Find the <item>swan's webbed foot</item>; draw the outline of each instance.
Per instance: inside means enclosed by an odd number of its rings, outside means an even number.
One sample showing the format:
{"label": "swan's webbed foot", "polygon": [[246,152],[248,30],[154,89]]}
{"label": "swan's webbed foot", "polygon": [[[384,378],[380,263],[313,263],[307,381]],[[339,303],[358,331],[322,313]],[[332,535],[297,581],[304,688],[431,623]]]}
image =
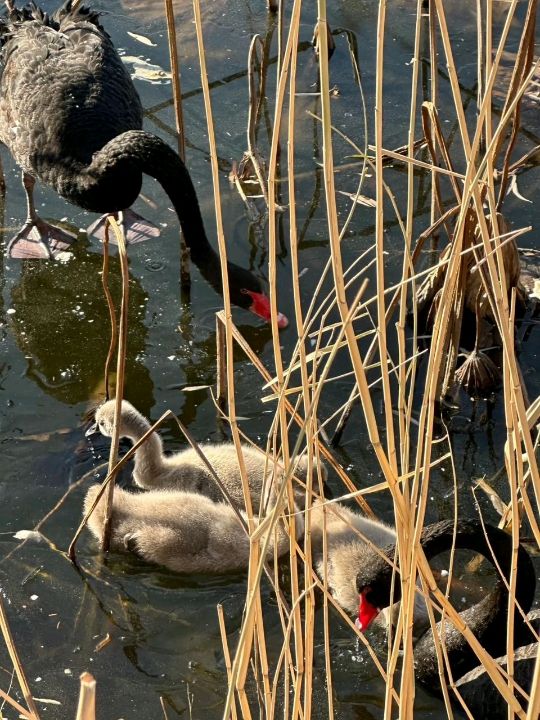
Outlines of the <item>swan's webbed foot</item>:
{"label": "swan's webbed foot", "polygon": [[40,218],[29,218],[18,233],[12,238],[7,247],[7,257],[21,259],[55,259],[64,260],[71,256],[68,249],[76,239],[76,235],[46,222]]}
{"label": "swan's webbed foot", "polygon": [[[159,237],[161,233],[160,229],[155,225],[131,209],[122,210],[123,218],[123,224],[126,242],[127,245],[133,245],[151,239]],[[95,237],[102,242],[104,242],[108,215],[104,215],[87,228],[87,234]],[[110,244],[116,245],[117,243],[114,231],[110,227],[108,235]],[[118,221],[119,212],[110,214]]]}

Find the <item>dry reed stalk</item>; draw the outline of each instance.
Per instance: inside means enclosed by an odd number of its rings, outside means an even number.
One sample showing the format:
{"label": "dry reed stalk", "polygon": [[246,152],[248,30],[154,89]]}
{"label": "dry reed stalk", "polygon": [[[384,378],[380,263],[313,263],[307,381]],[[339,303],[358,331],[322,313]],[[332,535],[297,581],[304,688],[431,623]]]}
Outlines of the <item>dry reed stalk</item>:
{"label": "dry reed stalk", "polygon": [[[430,131],[432,165],[413,158],[419,56],[420,12],[417,8],[407,157],[399,156],[407,165],[407,215],[403,226],[396,203],[394,207],[403,234],[405,249],[401,281],[388,288],[383,270],[383,198],[394,196],[383,177],[382,99],[385,2],[380,4],[376,90],[377,98],[375,161],[377,191],[376,224],[377,292],[359,308],[347,304],[345,290],[356,282],[343,267],[336,210],[328,90],[328,67],[322,32],[321,89],[324,172],[330,242],[335,296],[320,302],[321,279],[306,314],[301,306],[295,206],[294,146],[296,52],[299,2],[295,2],[278,79],[269,174],[269,202],[270,282],[272,305],[275,372],[272,378],[231,322],[229,307],[218,315],[218,325],[224,328],[227,386],[233,390],[229,421],[234,434],[239,433],[235,419],[231,353],[232,341],[237,341],[271,388],[271,401],[277,403],[268,454],[287,470],[274,511],[251,533],[254,549],[250,564],[246,610],[234,659],[228,666],[229,688],[224,717],[229,718],[237,691],[242,716],[251,717],[245,685],[250,663],[258,679],[260,668],[264,701],[268,717],[274,718],[279,681],[286,687],[285,710],[287,717],[310,718],[312,710],[313,605],[311,595],[314,583],[324,591],[325,650],[327,674],[331,681],[328,629],[328,590],[326,578],[320,581],[313,572],[309,541],[309,500],[306,513],[307,523],[303,550],[296,547],[292,536],[290,554],[293,577],[293,605],[288,615],[279,607],[283,628],[283,643],[273,681],[269,682],[259,590],[263,566],[261,561],[270,533],[284,512],[293,462],[301,446],[289,451],[287,435],[293,422],[298,424],[310,458],[319,454],[332,458],[319,440],[318,403],[338,351],[348,350],[356,383],[350,395],[361,397],[364,419],[386,482],[358,490],[342,470],[340,476],[355,497],[389,488],[393,499],[399,546],[398,558],[403,599],[397,626],[390,640],[387,673],[380,669],[388,684],[384,715],[390,718],[393,702],[399,701],[400,717],[411,717],[414,695],[411,628],[417,570],[447,620],[463,632],[512,711],[525,717],[513,695],[513,681],[498,669],[461,621],[445,594],[438,590],[419,544],[428,497],[431,472],[441,459],[433,453],[438,444],[433,435],[436,402],[444,358],[456,339],[448,330],[453,308],[462,292],[464,254],[474,252],[498,325],[504,327],[505,406],[509,437],[506,458],[509,477],[514,548],[519,540],[518,502],[522,502],[536,529],[535,511],[524,487],[529,480],[538,496],[540,490],[530,430],[531,416],[525,408],[513,343],[513,312],[504,283],[503,235],[497,223],[493,166],[505,126],[513,117],[531,72],[521,75],[497,127],[492,129],[491,91],[517,3],[511,2],[499,43],[493,56],[491,8],[485,12],[486,36],[477,40],[486,51],[476,130],[469,135],[442,1],[434,0],[430,5],[431,58],[436,56],[435,40],[439,40],[447,63],[460,138],[466,161],[466,173],[454,172],[449,150],[438,123],[435,98],[424,108]],[[414,260],[425,239],[455,216],[453,243],[447,258],[440,313],[435,322],[417,433],[418,441],[415,458],[411,457],[413,395],[419,391],[416,367],[419,351],[406,352],[404,307],[410,290],[423,274],[414,271]],[[276,268],[276,204],[278,139],[287,81],[289,86],[288,145],[288,170],[294,305],[299,339],[288,367],[284,365],[275,324]],[[431,171],[434,203],[443,206],[436,186],[441,173],[452,179],[457,204],[442,216],[437,212],[411,254],[415,170],[422,167]],[[379,334],[364,358],[358,347],[359,334],[351,322],[376,304]],[[370,367],[379,367],[386,409],[381,431],[374,411],[372,388],[366,374]],[[393,330],[388,324],[399,299],[401,303],[397,333],[399,357],[396,363],[387,355],[386,334]],[[395,444],[390,375],[397,376],[398,426],[401,450],[398,463]],[[478,241],[467,247],[469,210],[474,207],[479,226]],[[398,650],[405,647],[404,669],[398,696],[393,680]],[[303,592],[299,591],[296,570],[297,555],[304,560],[306,575]],[[331,326],[326,324],[333,306],[340,311],[341,322]],[[449,662],[444,646],[436,646],[441,670]],[[442,687],[448,713],[451,717],[451,683]],[[207,106],[212,157],[215,152],[209,100]],[[289,646],[292,637],[296,656],[305,649],[296,669]],[[515,567],[510,578],[511,605],[515,600]],[[315,350],[307,354],[305,344],[307,337],[315,338]],[[319,2],[319,14],[323,26],[326,18],[326,4]],[[485,200],[494,219],[490,228],[483,206]],[[222,261],[225,255],[221,226],[218,231]],[[291,376],[299,370],[301,382],[292,387]],[[370,366],[370,354],[379,351],[379,362]],[[435,168],[438,157],[442,157],[447,168]],[[388,441],[386,450],[379,439],[383,431]],[[329,715],[333,714],[331,690],[328,694]],[[305,609],[303,628],[299,617],[302,603]],[[216,172],[214,167],[214,193],[218,199]],[[288,399],[295,393],[300,395],[293,406]],[[512,645],[512,627],[508,626],[508,645]],[[198,18],[199,47],[204,59]],[[478,15],[479,33],[484,20]],[[529,462],[521,459],[525,448]],[[436,19],[441,29],[437,38]],[[389,305],[385,294],[392,293]],[[260,554],[255,548],[262,542]]]}
{"label": "dry reed stalk", "polygon": [[[229,403],[229,423],[238,458],[249,530],[254,530],[253,511],[236,418],[233,367],[232,322],[227,266],[227,255],[222,218],[216,143],[207,72],[199,0],[193,0],[194,15],[203,94],[209,139],[219,252],[220,256],[225,319],[226,339],[227,394]],[[240,673],[234,675],[237,685],[237,689],[241,710],[247,719],[251,717],[248,700],[245,691],[245,684],[248,668],[251,647],[259,629],[263,627],[262,615],[249,614],[250,624],[247,640],[242,648]],[[251,543],[247,598],[249,604],[259,592],[258,581],[252,569],[262,565],[259,561],[259,548],[257,543]],[[263,663],[266,663],[265,654],[262,653]],[[226,705],[230,706],[230,694]]]}
{"label": "dry reed stalk", "polygon": [[[169,55],[170,60],[173,95],[178,152],[181,158],[185,163],[185,128],[183,114],[180,75],[180,68],[178,60],[178,47],[173,4],[172,0],[164,0],[165,8]],[[181,286],[185,289],[189,288],[191,283],[190,270],[190,254],[180,227],[179,233],[180,247],[180,274]]]}
{"label": "dry reed stalk", "polygon": [[226,341],[225,326],[223,320],[216,314],[216,365],[217,369],[216,394],[216,401],[219,411],[225,414],[228,412],[227,392],[227,380]]}
{"label": "dry reed stalk", "polygon": [[[298,40],[298,28],[292,37],[289,90],[287,161],[291,262],[293,294],[297,333],[299,338],[299,348],[303,395],[304,418],[310,417],[310,393],[304,340],[304,325],[299,282],[298,241],[296,217],[296,209],[294,164],[295,138],[297,52]],[[312,681],[313,636],[305,633],[306,646],[302,634],[302,622],[297,559],[295,551],[294,518],[291,518],[290,527],[294,530],[291,536],[290,555],[292,606],[295,612],[294,621],[295,655],[297,676],[295,686],[294,703],[291,718],[295,720],[298,716],[303,682],[307,689],[311,687]],[[311,496],[310,489],[312,467],[309,463],[308,454],[308,486],[306,490],[306,506],[304,544],[304,554],[310,555],[310,531],[309,527]],[[304,584],[306,629],[313,610],[314,599],[309,583],[309,579],[306,575]],[[306,442],[308,449],[313,447],[312,423],[309,423],[306,432]],[[289,511],[293,508],[292,498],[289,497]]]}
{"label": "dry reed stalk", "polygon": [[[406,326],[408,307],[408,285],[404,283],[401,291],[399,305],[399,318],[397,323],[399,376],[398,381],[398,418],[401,453],[399,458],[401,474],[409,469],[409,461],[413,396],[412,391],[407,403],[406,392],[407,384],[414,390],[416,371],[416,356],[407,370]],[[415,33],[410,109],[408,137],[408,156],[414,156],[418,84],[420,61],[420,46],[422,19],[422,3],[418,0]],[[402,279],[407,280],[409,275],[414,276],[414,266],[412,260],[412,248],[414,220],[414,166],[409,164],[407,170],[407,202]],[[413,347],[417,348],[417,316],[413,302],[413,330],[412,337]],[[416,296],[414,280],[411,289],[411,296]],[[386,313],[383,321],[386,328]],[[383,140],[382,135],[380,139],[382,145]]]}
{"label": "dry reed stalk", "polygon": [[[22,692],[29,711],[22,710],[24,714],[31,720],[39,720],[40,716],[28,683],[25,672],[16,647],[14,641],[9,624],[2,597],[0,595],[0,628],[5,643]],[[12,705],[15,701],[3,694],[2,696]]]}
{"label": "dry reed stalk", "polygon": [[113,354],[118,341],[118,326],[114,304],[108,283],[109,271],[109,223],[105,223],[105,227],[103,249],[102,286],[108,307],[111,330],[111,337],[107,356],[105,361],[104,372],[105,401],[110,398],[109,378],[110,374],[110,365],[112,361]]}
{"label": "dry reed stalk", "polygon": [[532,680],[530,697],[526,720],[534,720],[540,716],[540,653],[538,653],[535,664],[534,672]]}
{"label": "dry reed stalk", "polygon": [[[274,111],[273,133],[271,138],[268,168],[268,233],[269,279],[272,337],[278,391],[284,386],[283,366],[277,321],[276,213],[278,208],[276,202],[279,146],[282,114],[289,70],[296,59],[300,21],[301,0],[295,0],[293,4],[288,34],[283,55],[280,61]],[[307,644],[302,642],[301,629],[301,619],[296,601],[299,594],[298,579],[294,549],[294,522],[289,525],[293,531],[290,548],[292,597],[293,606],[297,607],[294,626],[295,649],[297,670],[296,675],[291,678],[294,689],[292,719],[296,720],[300,712],[302,683],[310,683],[311,655],[312,642],[306,637]],[[274,441],[274,456],[277,451],[277,437],[279,432],[281,451],[285,467],[289,467],[290,459],[286,408],[283,403],[279,403],[277,408]],[[310,595],[306,600],[307,615],[310,615],[312,604]],[[289,506],[292,509],[292,490],[288,488]],[[310,710],[304,706],[304,717],[309,720]],[[294,87],[295,67],[292,67],[292,81]],[[303,677],[306,667],[308,668],[308,677]],[[306,685],[305,693],[310,692],[310,687]],[[290,141],[294,143],[294,134]]]}
{"label": "dry reed stalk", "polygon": [[252,164],[264,198],[268,205],[268,199],[267,184],[261,167],[260,156],[256,147],[256,138],[257,108],[261,100],[260,95],[257,99],[257,92],[254,81],[256,46],[260,47],[262,55],[259,61],[259,66],[261,75],[267,71],[264,65],[264,46],[260,36],[255,35],[252,40],[250,45],[248,57],[249,99],[249,105],[247,131],[247,144],[248,148],[247,155]]}
{"label": "dry reed stalk", "polygon": [[[259,358],[242,336],[235,326],[233,326],[233,336],[235,340],[258,371],[267,382],[273,381],[269,373],[262,364]],[[341,466],[336,460],[328,448],[317,439],[316,449],[330,465],[351,492],[355,491],[356,489]],[[295,410],[286,397],[284,400],[287,411],[293,418],[296,424],[301,428],[304,423],[304,419]],[[366,515],[373,517],[373,513],[367,502],[361,499],[360,504]],[[222,317],[221,311],[217,315]]]}
{"label": "dry reed stalk", "polygon": [[109,472],[111,479],[107,487],[105,517],[101,547],[102,552],[107,552],[110,544],[111,529],[111,518],[113,502],[114,486],[116,476],[113,470],[117,463],[120,436],[119,436],[121,409],[124,387],[125,363],[127,348],[129,287],[129,272],[123,223],[123,219],[121,215],[121,228],[114,218],[109,215],[108,221],[113,230],[118,244],[122,283],[122,293],[120,309],[120,317],[118,333],[118,351],[117,355],[115,409],[113,429],[109,459]]}
{"label": "dry reed stalk", "polygon": [[[510,345],[513,353],[513,342],[510,342]],[[474,194],[474,190],[472,193],[469,188],[469,192],[471,195]],[[466,186],[467,188],[467,185]]]}
{"label": "dry reed stalk", "polygon": [[[223,611],[223,606],[218,603],[217,608],[220,633],[224,656],[225,665],[229,682],[231,679],[231,662],[230,653],[228,645],[227,636]],[[233,699],[231,707],[231,712],[230,716],[231,720],[237,720],[237,715],[236,704]],[[229,718],[224,719],[229,720]]]}
{"label": "dry reed stalk", "polygon": [[[57,511],[71,494],[73,492],[86,482],[90,477],[94,477],[96,473],[108,466],[108,462],[104,462],[88,471],[77,480],[70,485],[61,497],[47,513],[32,527],[32,532],[39,532],[41,528]],[[8,560],[28,542],[28,537],[19,542],[15,547],[0,560],[0,566]]]}
{"label": "dry reed stalk", "polygon": [[96,717],[95,708],[96,681],[89,672],[83,672],[80,677],[80,692],[76,720],[95,720]]}
{"label": "dry reed stalk", "polygon": [[[248,635],[251,629],[253,611],[254,611],[254,596],[248,597],[246,611],[239,638],[237,655],[233,664],[232,676],[234,680],[240,672],[242,663],[246,661],[245,639]],[[262,524],[267,531],[261,552],[263,557],[265,556],[270,536],[279,516],[280,506],[292,472],[288,471],[276,496],[275,506],[267,522]],[[345,332],[347,327],[351,322],[356,306],[365,290],[366,283],[364,283],[350,309],[341,332]],[[224,713],[224,719],[229,714],[232,700],[231,693],[233,686],[231,681]],[[296,457],[305,432],[305,425],[296,442],[292,456]],[[260,582],[262,563],[253,571],[256,583]],[[305,714],[311,710],[310,701],[303,709]],[[319,395],[324,384],[323,377],[321,384],[317,391]],[[235,681],[238,689],[238,680]],[[334,355],[336,350],[334,347]]]}
{"label": "dry reed stalk", "polygon": [[[20,717],[24,718],[28,720],[35,720],[36,715],[33,715],[8,695],[7,693],[0,689],[0,697],[19,713]],[[0,720],[4,719],[3,718],[2,711],[0,708]]]}

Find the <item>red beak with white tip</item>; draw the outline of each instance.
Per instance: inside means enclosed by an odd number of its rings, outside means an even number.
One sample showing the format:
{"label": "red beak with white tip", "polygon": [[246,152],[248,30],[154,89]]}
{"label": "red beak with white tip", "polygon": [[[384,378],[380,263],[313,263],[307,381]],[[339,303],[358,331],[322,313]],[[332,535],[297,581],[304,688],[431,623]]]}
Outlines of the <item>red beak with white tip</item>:
{"label": "red beak with white tip", "polygon": [[[249,309],[253,313],[270,323],[271,317],[270,302],[268,297],[264,294],[246,290],[245,293],[250,296],[253,302]],[[287,317],[283,314],[278,312],[277,317],[277,324],[279,329],[283,329],[287,327],[289,323]]]}
{"label": "red beak with white tip", "polygon": [[371,604],[367,599],[366,595],[370,590],[370,588],[365,588],[360,594],[359,600],[358,617],[355,623],[356,627],[363,632],[364,632],[379,613],[380,609]]}

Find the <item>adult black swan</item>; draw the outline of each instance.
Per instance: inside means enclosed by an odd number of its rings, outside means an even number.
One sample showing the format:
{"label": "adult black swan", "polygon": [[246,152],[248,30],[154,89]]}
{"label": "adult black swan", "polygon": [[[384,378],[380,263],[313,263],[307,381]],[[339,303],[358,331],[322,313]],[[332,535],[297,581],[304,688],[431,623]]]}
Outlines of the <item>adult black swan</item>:
{"label": "adult black swan", "polygon": [[[482,600],[460,613],[461,619],[465,622],[487,652],[495,658],[506,654],[506,628],[508,616],[508,592],[506,584],[509,580],[513,557],[512,541],[510,536],[497,528],[485,526],[487,538],[479,524],[462,520],[457,529],[454,547],[478,552],[495,566],[494,557],[501,573],[496,582],[494,589]],[[487,717],[491,720],[508,717],[508,706],[487,676],[484,683],[477,682],[478,671],[467,675],[479,665],[478,658],[461,633],[446,619],[443,631],[439,623],[438,630],[443,636],[454,681],[475,718]],[[359,596],[358,624],[364,631],[381,609],[390,605],[392,568],[388,561],[394,559],[395,547],[390,547],[381,555],[367,548],[355,582]],[[537,639],[517,608],[514,612],[514,646],[519,649],[515,656],[515,678],[527,694],[530,690],[538,647]],[[433,691],[441,686],[433,633],[429,628],[417,642],[414,650],[416,678]],[[535,595],[536,576],[532,561],[525,549],[520,545],[517,555],[517,573],[516,600],[525,614],[529,612]],[[428,560],[452,547],[454,524],[450,521],[443,521],[426,527],[421,538],[421,544]],[[396,581],[393,601],[399,600],[399,585]]]}
{"label": "adult black swan", "polygon": [[[70,0],[50,17],[34,4],[21,9],[11,8],[0,22],[0,40],[2,44],[2,74],[0,82],[0,139],[9,149],[23,172],[23,181],[28,201],[28,220],[11,242],[7,252],[13,257],[50,257],[69,246],[73,239],[37,217],[32,197],[35,179],[42,181],[72,203],[92,212],[115,213],[129,208],[140,192],[143,172],[158,180],[174,205],[192,258],[206,280],[221,294],[222,288],[219,257],[207,239],[196,194],[187,169],[177,154],[162,139],[142,130],[142,106],[136,90],[108,35],[98,21],[98,14],[84,7],[73,8]],[[231,302],[269,320],[270,306],[258,280],[250,271],[229,262],[228,269]],[[285,327],[288,320],[280,313],[277,325]]]}

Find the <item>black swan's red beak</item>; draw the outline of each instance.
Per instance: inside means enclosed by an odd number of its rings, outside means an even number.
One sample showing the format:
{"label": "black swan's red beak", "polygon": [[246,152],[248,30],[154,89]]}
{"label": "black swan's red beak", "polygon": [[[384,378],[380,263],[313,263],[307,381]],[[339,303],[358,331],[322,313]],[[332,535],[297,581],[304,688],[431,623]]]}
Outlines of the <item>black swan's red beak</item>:
{"label": "black swan's red beak", "polygon": [[371,604],[367,599],[366,595],[370,588],[367,588],[360,593],[358,613],[358,617],[355,623],[359,630],[364,632],[379,613],[380,609]]}
{"label": "black swan's red beak", "polygon": [[[269,322],[271,318],[270,303],[269,299],[265,294],[251,291],[245,289],[245,293],[250,296],[253,302],[248,309],[258,316]],[[277,324],[279,329],[283,329],[287,327],[289,323],[287,317],[283,314],[278,312],[277,319]]]}

